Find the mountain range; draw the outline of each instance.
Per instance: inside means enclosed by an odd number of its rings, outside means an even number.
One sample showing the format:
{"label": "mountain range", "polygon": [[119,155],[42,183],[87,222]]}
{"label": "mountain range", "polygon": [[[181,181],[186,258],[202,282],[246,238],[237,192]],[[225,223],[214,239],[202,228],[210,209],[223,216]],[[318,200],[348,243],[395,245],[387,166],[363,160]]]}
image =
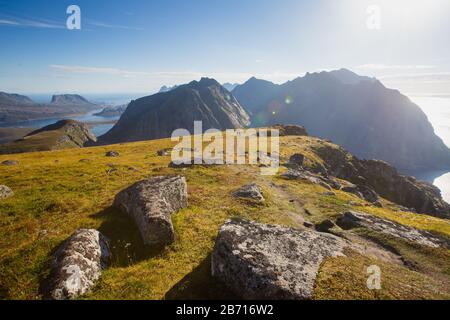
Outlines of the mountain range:
{"label": "mountain range", "polygon": [[344,147],[357,156],[366,159],[380,159],[389,162],[405,173],[412,173],[425,170],[437,170],[450,168],[450,151],[435,133],[433,128],[423,111],[407,97],[396,90],[388,89],[377,79],[361,76],[344,69],[329,72],[311,73],[280,85],[254,78],[235,88],[232,92],[237,99],[251,114],[252,126],[263,126],[275,124],[296,124],[305,126],[309,133],[318,137],[327,138]]}

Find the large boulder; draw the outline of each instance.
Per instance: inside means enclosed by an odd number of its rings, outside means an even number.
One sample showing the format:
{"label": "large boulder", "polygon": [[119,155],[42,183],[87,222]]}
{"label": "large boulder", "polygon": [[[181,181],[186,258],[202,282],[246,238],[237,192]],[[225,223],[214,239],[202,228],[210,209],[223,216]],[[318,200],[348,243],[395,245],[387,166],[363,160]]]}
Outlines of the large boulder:
{"label": "large boulder", "polygon": [[186,178],[179,176],[159,176],[138,182],[117,194],[114,201],[114,205],[133,218],[141,234],[144,244],[149,245],[166,245],[171,243],[175,240],[175,235],[171,219],[171,214],[187,206],[188,202]]}
{"label": "large boulder", "polygon": [[300,230],[242,220],[230,220],[223,225],[219,232],[212,255],[212,274],[221,281],[238,296],[244,299],[308,299],[312,298],[315,280],[321,263],[327,257],[335,257],[341,255],[346,243],[341,239],[329,234],[321,233],[311,230]]}
{"label": "large boulder", "polygon": [[0,200],[8,198],[14,195],[13,191],[8,187],[3,185],[0,185]]}
{"label": "large boulder", "polygon": [[95,229],[79,229],[65,241],[59,249],[55,252],[50,277],[46,288],[44,294],[46,298],[59,300],[76,298],[81,295],[88,293],[100,276],[103,270],[109,265],[111,257],[108,239]]}
{"label": "large boulder", "polygon": [[369,230],[382,233],[387,235],[404,239],[411,242],[435,248],[440,247],[450,248],[450,240],[434,235],[429,232],[411,227],[402,225],[396,222],[363,213],[351,211],[346,211],[338,217],[336,222],[342,229],[347,230],[355,228],[365,228]]}

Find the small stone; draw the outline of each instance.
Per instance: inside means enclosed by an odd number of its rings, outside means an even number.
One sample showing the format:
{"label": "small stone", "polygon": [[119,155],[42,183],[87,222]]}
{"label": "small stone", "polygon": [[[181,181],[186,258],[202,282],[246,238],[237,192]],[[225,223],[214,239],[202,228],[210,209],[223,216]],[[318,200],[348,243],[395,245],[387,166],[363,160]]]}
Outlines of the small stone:
{"label": "small stone", "polygon": [[104,155],[107,157],[118,157],[120,155],[119,152],[115,151],[109,151]]}
{"label": "small stone", "polygon": [[256,183],[253,183],[246,185],[233,192],[233,196],[240,198],[244,198],[253,200],[259,202],[264,202],[265,200],[262,194],[261,190],[257,185]]}
{"label": "small stone", "polygon": [[8,198],[13,196],[14,194],[14,192],[8,187],[4,185],[0,185],[0,200]]}
{"label": "small stone", "polygon": [[2,162],[2,165],[8,166],[12,166],[20,164],[19,163],[19,162],[15,160],[6,160]]}

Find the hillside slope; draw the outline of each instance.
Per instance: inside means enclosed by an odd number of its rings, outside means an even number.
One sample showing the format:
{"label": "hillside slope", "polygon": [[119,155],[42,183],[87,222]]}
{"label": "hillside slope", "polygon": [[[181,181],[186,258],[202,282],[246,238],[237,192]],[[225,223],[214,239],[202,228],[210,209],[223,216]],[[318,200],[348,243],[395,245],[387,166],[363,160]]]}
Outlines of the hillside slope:
{"label": "hillside slope", "polygon": [[71,120],[62,120],[48,126],[30,132],[22,138],[6,144],[0,145],[0,154],[9,154],[27,152],[43,151],[73,148],[82,148],[88,141],[92,143],[96,141],[96,137],[92,135],[87,125],[77,121]]}
{"label": "hillside slope", "polygon": [[[330,191],[322,185],[301,179],[285,179],[284,174],[290,170],[289,159],[295,152],[305,156],[304,166],[312,170],[332,163],[319,152],[324,148],[340,149],[336,146],[316,138],[292,136],[281,138],[281,170],[276,176],[261,176],[259,166],[193,166],[185,169],[169,167],[170,156],[158,156],[157,151],[175,146],[169,139],[122,144],[118,145],[5,156],[0,156],[0,163],[10,158],[19,162],[16,166],[0,166],[1,183],[10,187],[16,195],[0,202],[0,297],[4,299],[40,299],[40,283],[48,275],[50,254],[75,230],[81,227],[98,229],[112,241],[113,259],[112,266],[104,272],[98,284],[86,299],[151,299],[236,298],[210,274],[210,256],[219,228],[227,219],[235,217],[303,229],[307,223],[314,226],[328,219],[334,222],[343,211],[354,210],[429,232],[444,239],[450,237],[450,228],[447,220],[409,212],[404,208],[385,199],[380,199],[382,207],[376,206],[354,194],[340,190]],[[450,297],[450,250],[443,248],[431,248],[407,239],[402,239],[366,229],[344,230],[336,226],[330,231],[351,242],[352,246],[344,256],[327,259],[320,269],[314,292],[314,299],[441,299]],[[187,178],[189,206],[172,216],[177,237],[176,242],[163,250],[157,251],[144,247],[138,230],[126,216],[111,206],[116,193],[133,183],[146,177],[179,173]],[[261,204],[237,199],[232,195],[235,190],[251,182],[259,184],[266,200]],[[368,290],[365,269],[372,265],[380,266],[383,275],[382,290]],[[113,158],[105,157],[105,152],[116,150],[120,156]],[[345,180],[337,179],[340,184],[349,184]]]}
{"label": "hillside slope", "polygon": [[252,112],[252,122],[254,126],[272,125],[278,123],[303,125],[313,136],[331,139],[362,159],[378,159],[386,161],[405,173],[450,169],[450,150],[435,133],[432,126],[421,109],[398,91],[386,88],[380,81],[355,74],[348,70],[342,69],[335,71],[308,74],[280,85],[252,78],[242,85],[235,88],[233,93],[240,103]]}

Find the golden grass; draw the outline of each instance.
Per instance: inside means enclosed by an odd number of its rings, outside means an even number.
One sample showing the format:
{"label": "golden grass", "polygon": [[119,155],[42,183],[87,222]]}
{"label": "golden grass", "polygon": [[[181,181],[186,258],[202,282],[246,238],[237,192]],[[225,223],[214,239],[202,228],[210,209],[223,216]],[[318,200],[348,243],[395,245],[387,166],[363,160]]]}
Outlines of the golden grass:
{"label": "golden grass", "polygon": [[[48,273],[48,261],[57,246],[78,228],[85,227],[98,229],[111,239],[114,255],[113,264],[103,275],[95,289],[85,299],[129,299],[224,298],[233,296],[210,276],[209,258],[218,229],[226,219],[238,216],[262,222],[301,227],[302,217],[313,222],[319,222],[325,218],[334,217],[344,210],[353,209],[371,213],[417,227],[450,235],[449,222],[436,218],[369,207],[352,195],[340,192],[335,196],[321,195],[326,190],[319,186],[293,181],[289,181],[277,176],[267,177],[259,175],[259,168],[255,166],[197,166],[186,169],[169,168],[170,157],[160,157],[155,153],[160,149],[173,147],[174,143],[167,139],[99,147],[0,156],[0,162],[9,159],[19,160],[19,166],[0,166],[0,184],[8,185],[15,192],[15,196],[0,202],[0,299],[40,299],[39,286]],[[176,242],[162,251],[150,250],[142,246],[139,234],[131,221],[111,206],[115,194],[132,183],[150,176],[174,173],[186,176],[188,183],[189,206],[172,216],[177,236]],[[321,141],[314,138],[302,137],[282,137],[281,153],[284,158],[296,152],[303,152],[313,162],[320,163],[321,159],[310,148]],[[267,200],[263,205],[250,204],[233,198],[230,193],[241,185],[254,181],[260,184]],[[105,157],[105,152],[116,149],[121,155],[116,158]],[[329,298],[335,295],[321,291],[317,298]],[[362,206],[354,208],[348,205],[348,201],[359,201]],[[343,298],[353,298],[354,294],[347,294]],[[303,213],[305,207],[310,215]],[[392,272],[399,272],[393,267]]]}

